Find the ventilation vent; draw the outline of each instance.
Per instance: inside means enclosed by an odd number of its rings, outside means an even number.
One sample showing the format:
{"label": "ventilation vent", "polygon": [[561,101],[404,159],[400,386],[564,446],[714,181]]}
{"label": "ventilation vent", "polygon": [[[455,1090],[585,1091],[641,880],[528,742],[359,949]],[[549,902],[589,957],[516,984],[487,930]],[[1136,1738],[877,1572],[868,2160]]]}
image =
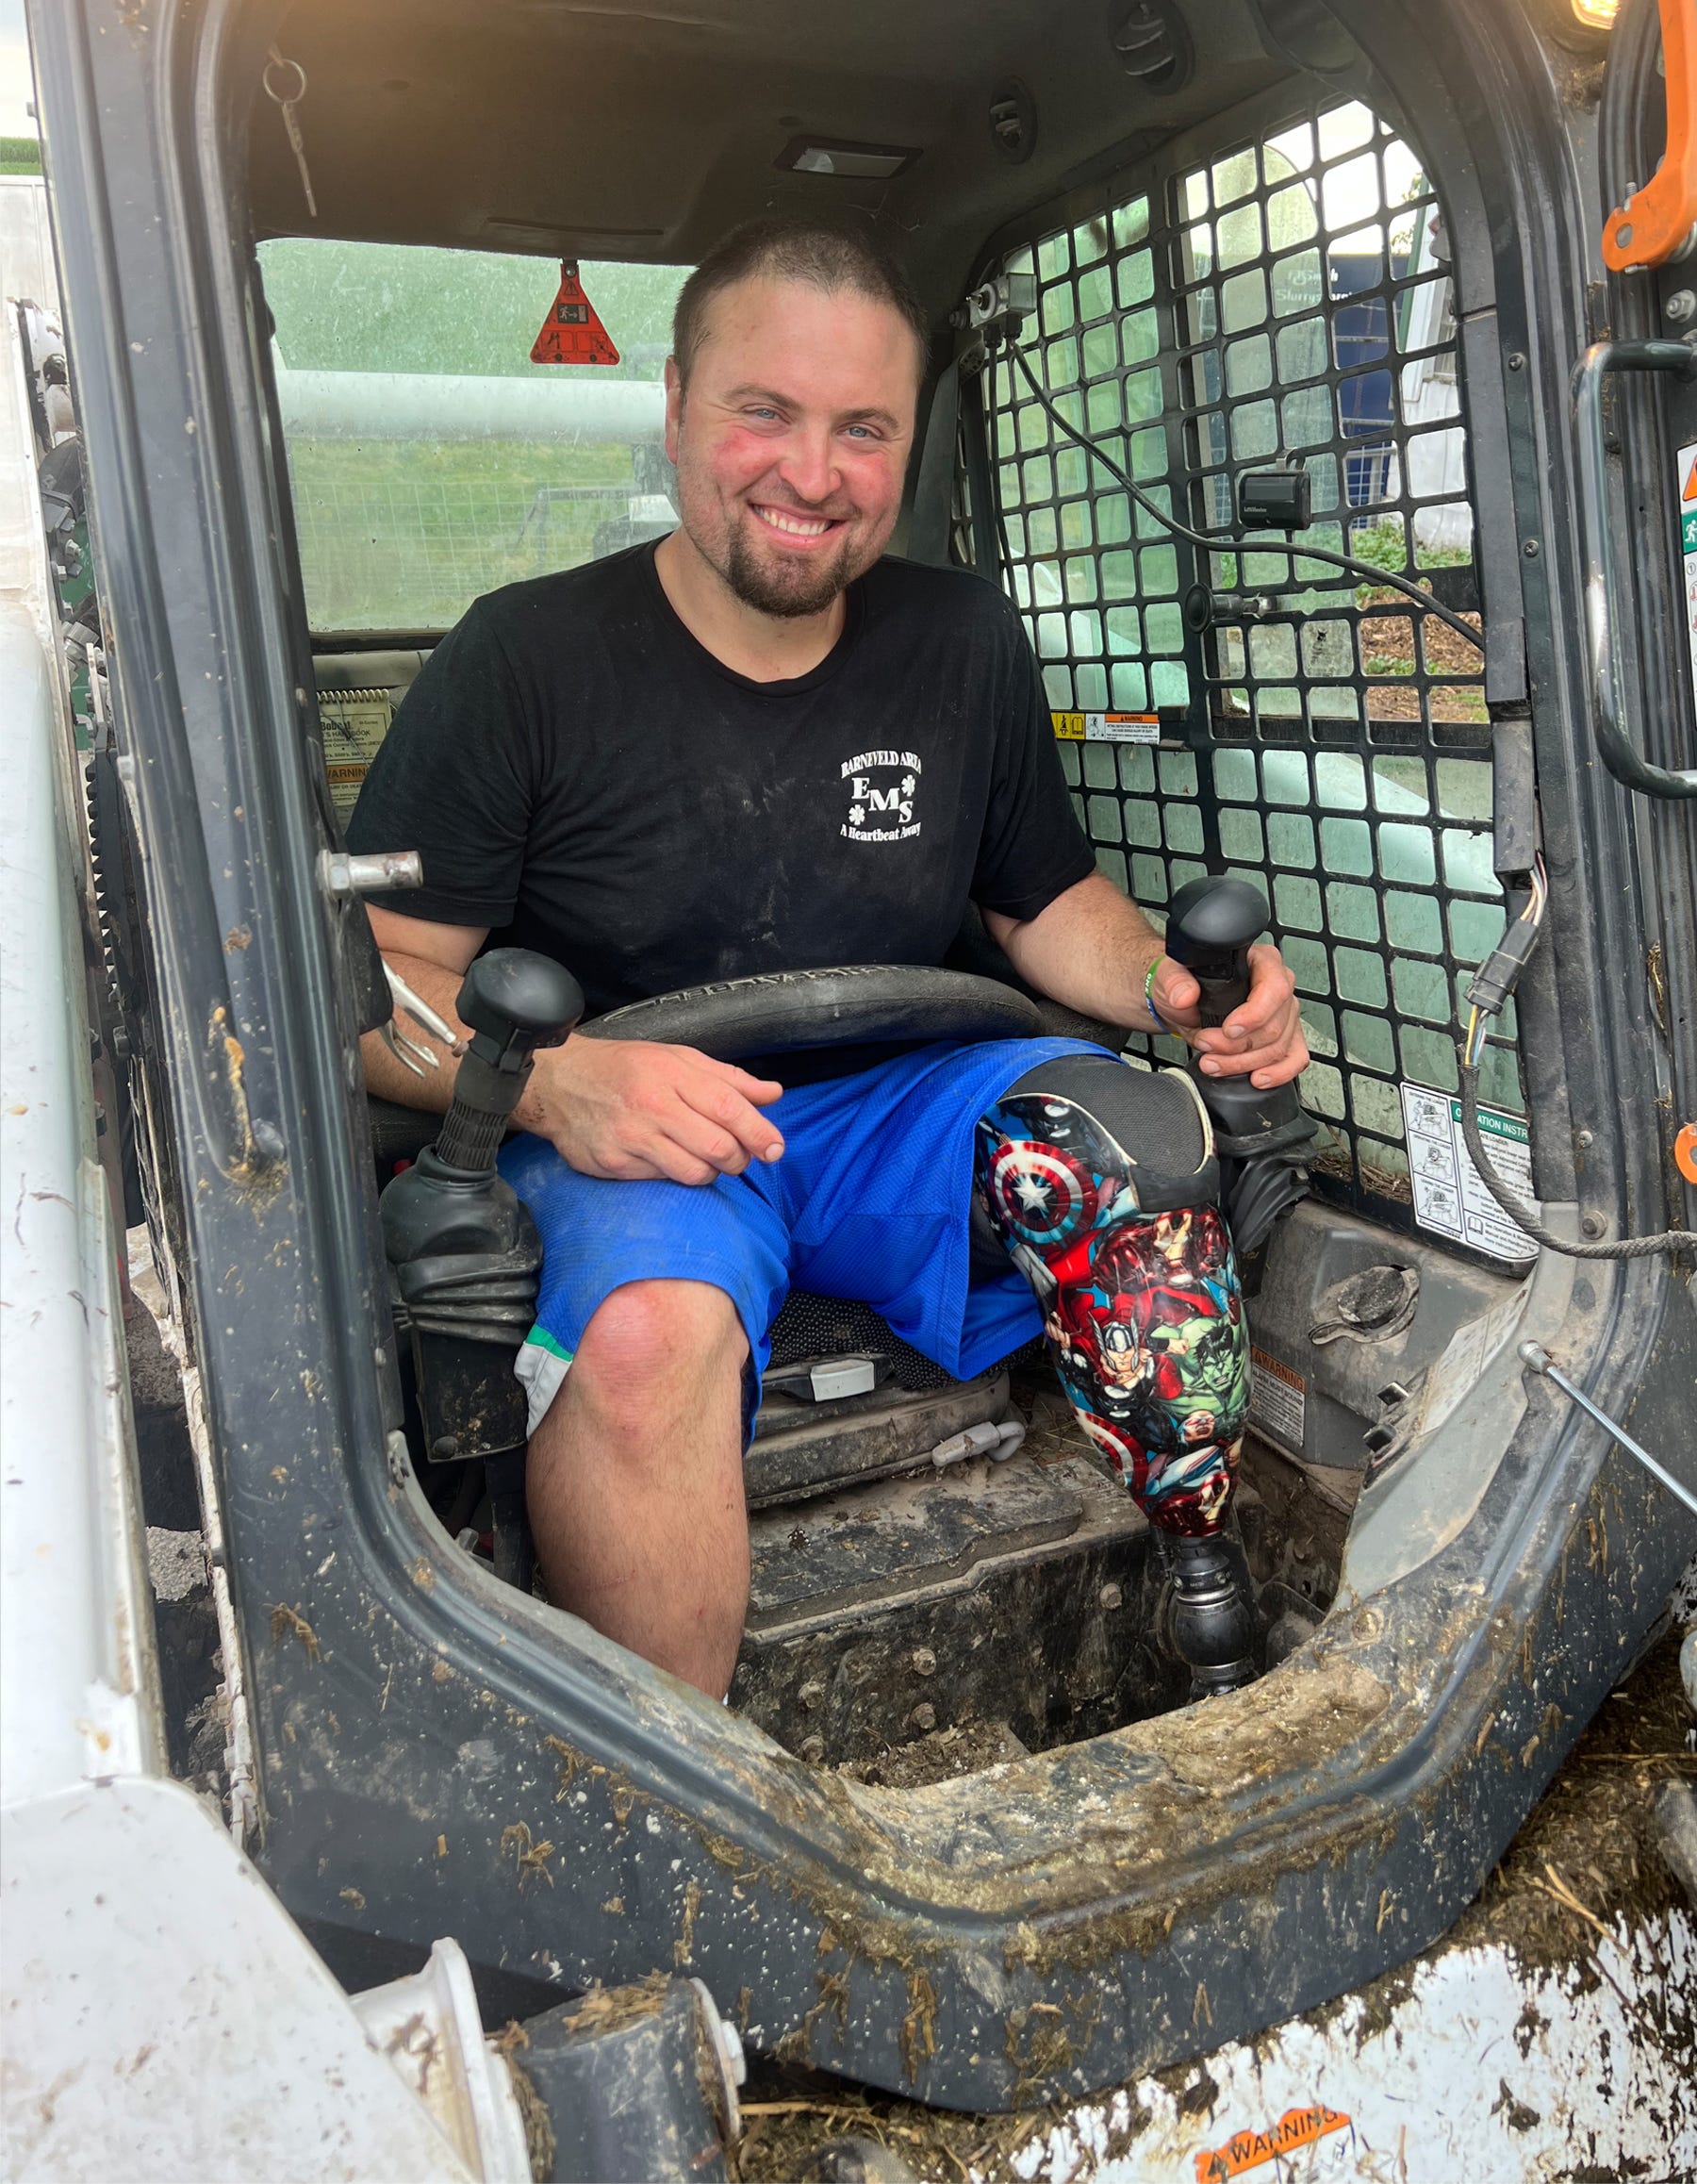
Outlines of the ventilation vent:
{"label": "ventilation vent", "polygon": [[1194,67],[1194,48],[1189,30],[1171,0],[1114,0],[1111,17],[1110,41],[1124,70],[1149,91],[1164,95],[1178,91],[1190,81]]}

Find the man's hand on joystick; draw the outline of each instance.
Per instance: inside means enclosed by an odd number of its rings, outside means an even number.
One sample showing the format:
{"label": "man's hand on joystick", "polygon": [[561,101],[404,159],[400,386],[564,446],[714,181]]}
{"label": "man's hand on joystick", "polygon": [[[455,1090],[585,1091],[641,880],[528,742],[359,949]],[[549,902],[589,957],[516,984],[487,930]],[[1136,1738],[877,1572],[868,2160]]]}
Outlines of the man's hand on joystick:
{"label": "man's hand on joystick", "polygon": [[1265,1089],[1294,1080],[1310,1062],[1293,973],[1273,946],[1262,943],[1248,948],[1250,992],[1219,1028],[1199,1027],[1201,990],[1195,978],[1180,965],[1163,954],[1157,964],[1150,995],[1156,1013],[1200,1055],[1199,1067],[1208,1076],[1249,1075],[1256,1087]]}

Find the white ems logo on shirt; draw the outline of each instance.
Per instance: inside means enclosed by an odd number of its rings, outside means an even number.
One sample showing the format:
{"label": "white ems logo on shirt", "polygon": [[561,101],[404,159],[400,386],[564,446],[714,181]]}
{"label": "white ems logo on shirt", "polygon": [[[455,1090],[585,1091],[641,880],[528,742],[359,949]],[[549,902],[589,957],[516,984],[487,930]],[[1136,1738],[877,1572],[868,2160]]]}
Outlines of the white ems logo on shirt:
{"label": "white ems logo on shirt", "polygon": [[847,818],[840,835],[853,841],[882,842],[911,839],[920,835],[921,823],[913,817],[923,765],[915,753],[877,750],[860,753],[842,763],[841,779],[848,785],[849,801]]}

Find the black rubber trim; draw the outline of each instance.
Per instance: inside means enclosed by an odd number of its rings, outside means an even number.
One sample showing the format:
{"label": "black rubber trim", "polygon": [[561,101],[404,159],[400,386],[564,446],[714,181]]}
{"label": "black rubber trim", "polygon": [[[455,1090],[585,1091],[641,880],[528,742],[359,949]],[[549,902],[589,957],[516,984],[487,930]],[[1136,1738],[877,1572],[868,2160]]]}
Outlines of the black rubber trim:
{"label": "black rubber trim", "polygon": [[580,1026],[578,1036],[689,1045],[726,1062],[750,1055],[865,1043],[952,1041],[964,1043],[1041,1035],[1044,1027],[1035,1002],[992,979],[930,967],[873,965],[769,973],[684,989],[634,1002]]}

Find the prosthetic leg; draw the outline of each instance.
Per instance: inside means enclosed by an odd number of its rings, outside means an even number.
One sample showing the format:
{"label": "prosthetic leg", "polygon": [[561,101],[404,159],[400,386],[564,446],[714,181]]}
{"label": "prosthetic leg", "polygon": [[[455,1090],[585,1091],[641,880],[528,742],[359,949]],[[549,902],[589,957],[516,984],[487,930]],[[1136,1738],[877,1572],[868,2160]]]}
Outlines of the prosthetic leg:
{"label": "prosthetic leg", "polygon": [[977,1179],[992,1225],[1035,1290],[1061,1382],[1087,1434],[1101,1448],[1163,1540],[1176,1588],[1175,1638],[1192,1670],[1194,1697],[1231,1689],[1254,1678],[1254,1614],[1241,1549],[1224,1533],[1248,1409],[1248,1344],[1236,1266],[1221,1212],[1211,1127],[1194,1083],[1183,1071],[1140,1072],[1106,1057],[1070,1054],[1029,1072],[979,1121]]}

